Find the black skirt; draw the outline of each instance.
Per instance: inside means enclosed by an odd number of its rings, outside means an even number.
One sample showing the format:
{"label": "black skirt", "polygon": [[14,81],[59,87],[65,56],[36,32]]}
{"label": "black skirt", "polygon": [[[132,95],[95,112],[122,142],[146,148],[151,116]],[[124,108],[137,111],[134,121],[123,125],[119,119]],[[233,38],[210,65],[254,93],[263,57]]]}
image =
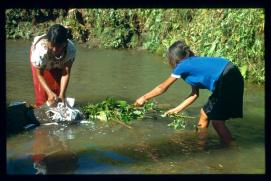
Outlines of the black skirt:
{"label": "black skirt", "polygon": [[208,116],[208,120],[221,120],[223,121],[232,118],[242,118],[243,116],[243,99],[244,85],[244,81],[242,76],[239,70],[235,65],[230,62],[226,66],[215,86],[215,89],[213,93],[209,98],[207,103],[204,105],[203,109],[207,115]]}

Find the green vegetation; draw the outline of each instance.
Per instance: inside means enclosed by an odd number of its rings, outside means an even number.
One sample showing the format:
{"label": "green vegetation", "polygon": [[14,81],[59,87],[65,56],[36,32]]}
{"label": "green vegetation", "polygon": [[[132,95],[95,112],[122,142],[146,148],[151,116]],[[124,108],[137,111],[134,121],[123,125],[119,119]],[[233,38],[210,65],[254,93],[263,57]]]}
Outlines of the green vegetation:
{"label": "green vegetation", "polygon": [[[173,114],[165,116],[168,117],[173,120],[172,122],[168,124],[168,126],[173,127],[175,129],[184,129],[190,126],[191,124],[189,124],[191,120],[189,119],[195,119],[195,117],[191,117],[191,116],[184,115],[184,113],[180,113],[182,114]],[[192,127],[195,128],[196,128],[196,125],[194,124],[192,124]]]}
{"label": "green vegetation", "polygon": [[83,112],[86,116],[87,119],[97,119],[102,121],[106,121],[114,119],[120,120],[126,123],[128,123],[132,120],[138,119],[142,119],[147,111],[154,110],[156,109],[155,103],[151,102],[146,103],[143,107],[136,107],[127,103],[126,101],[122,100],[116,100],[112,98],[107,98],[106,100],[96,104],[88,104],[82,107]]}
{"label": "green vegetation", "polygon": [[[160,114],[164,112],[162,110],[158,108],[157,103],[148,101],[150,102],[145,103],[143,107],[136,107],[133,105],[128,104],[126,101],[122,100],[116,100],[112,98],[107,98],[106,100],[101,102],[101,103],[94,104],[90,103],[82,107],[82,110],[88,120],[98,120],[106,122],[109,121],[118,121],[118,123],[121,123],[130,128],[127,124],[130,124],[132,120],[144,119],[142,118],[147,117],[148,117],[146,114],[151,111],[155,113],[160,115],[165,118],[166,117],[173,121],[169,124],[167,125],[174,128],[175,129],[184,129],[189,126],[188,125],[189,119],[195,119],[195,117],[186,116],[183,114],[162,115]],[[195,128],[195,125],[192,126]]]}
{"label": "green vegetation", "polygon": [[227,58],[239,66],[244,78],[253,83],[263,84],[265,80],[264,55],[264,9],[6,9],[6,38],[14,39],[19,38],[31,39],[37,35],[43,34],[49,26],[55,23],[60,23],[71,28],[73,39],[79,42],[84,43],[91,48],[138,48],[147,50],[165,57],[168,47],[175,41],[179,39],[185,40],[196,54],[202,56],[217,56]]}

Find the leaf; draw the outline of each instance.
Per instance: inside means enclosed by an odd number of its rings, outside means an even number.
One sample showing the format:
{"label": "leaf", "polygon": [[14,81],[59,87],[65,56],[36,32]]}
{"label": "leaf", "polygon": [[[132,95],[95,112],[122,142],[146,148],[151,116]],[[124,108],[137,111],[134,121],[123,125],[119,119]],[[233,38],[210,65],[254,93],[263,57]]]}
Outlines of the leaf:
{"label": "leaf", "polygon": [[106,121],[105,122],[108,120],[107,117],[106,113],[103,111],[98,112],[98,115],[95,117],[98,119],[102,121]]}
{"label": "leaf", "polygon": [[246,78],[247,69],[247,65],[242,65],[244,66],[240,67],[240,71],[243,77]]}
{"label": "leaf", "polygon": [[212,45],[209,51],[208,50],[208,55],[212,55],[217,45],[217,40],[215,40],[212,44]]}
{"label": "leaf", "polygon": [[122,107],[126,107],[128,105],[126,101],[117,101],[118,104]]}
{"label": "leaf", "polygon": [[141,111],[137,110],[132,112],[137,115],[141,115],[143,113]]}

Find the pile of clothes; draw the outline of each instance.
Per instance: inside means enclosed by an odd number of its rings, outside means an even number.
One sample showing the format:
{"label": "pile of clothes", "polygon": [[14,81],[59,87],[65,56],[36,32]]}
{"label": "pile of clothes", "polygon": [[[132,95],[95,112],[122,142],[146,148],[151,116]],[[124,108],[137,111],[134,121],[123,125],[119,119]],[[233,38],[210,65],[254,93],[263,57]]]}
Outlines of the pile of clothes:
{"label": "pile of clothes", "polygon": [[82,120],[83,116],[82,112],[79,110],[73,107],[74,105],[74,99],[72,98],[66,98],[66,99],[65,103],[61,102],[58,102],[56,106],[52,107],[49,107],[47,111],[46,110],[46,114],[51,121],[56,122],[61,122],[68,121],[70,122],[75,121]]}

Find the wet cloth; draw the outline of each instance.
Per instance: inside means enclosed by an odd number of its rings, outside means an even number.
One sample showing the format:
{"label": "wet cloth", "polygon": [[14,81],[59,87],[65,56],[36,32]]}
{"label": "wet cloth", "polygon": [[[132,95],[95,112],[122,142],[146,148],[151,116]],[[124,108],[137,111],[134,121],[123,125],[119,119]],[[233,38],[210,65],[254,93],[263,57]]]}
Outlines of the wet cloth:
{"label": "wet cloth", "polygon": [[187,83],[193,86],[195,86],[201,89],[207,89],[211,91],[212,92],[214,91],[215,83],[219,78],[226,65],[230,62],[229,61],[223,58],[215,57],[206,57],[192,56],[180,61],[176,66],[171,75],[173,77],[180,78],[180,77]]}
{"label": "wet cloth", "polygon": [[230,63],[228,63],[219,79],[215,85],[215,89],[213,93],[209,98],[207,103],[204,105],[203,109],[207,115],[209,120],[226,120],[232,118],[242,118],[243,116],[243,99],[244,81],[242,76],[239,70],[234,64]]}
{"label": "wet cloth", "polygon": [[68,121],[68,122],[81,120],[83,115],[80,110],[77,109],[73,107],[74,103],[74,99],[72,98],[66,98],[66,100],[65,104],[62,102],[58,102],[56,106],[57,107],[49,107],[48,111],[46,111],[46,113],[49,119],[54,122],[61,122]]}
{"label": "wet cloth", "polygon": [[46,39],[41,39],[38,43],[37,41],[43,36],[38,36],[36,37],[35,37],[31,47],[30,54],[30,60],[32,72],[34,88],[35,98],[35,103],[37,107],[41,106],[45,103],[48,98],[47,94],[44,90],[40,83],[36,74],[36,68],[40,68],[45,70],[44,71],[43,76],[47,84],[52,91],[57,95],[59,95],[60,91],[60,82],[62,74],[62,69],[64,65],[64,64],[69,62],[71,63],[73,62],[75,58],[76,50],[74,44],[69,39],[68,42],[67,49],[65,55],[61,60],[57,61],[55,61],[54,57],[49,56],[48,51]]}

